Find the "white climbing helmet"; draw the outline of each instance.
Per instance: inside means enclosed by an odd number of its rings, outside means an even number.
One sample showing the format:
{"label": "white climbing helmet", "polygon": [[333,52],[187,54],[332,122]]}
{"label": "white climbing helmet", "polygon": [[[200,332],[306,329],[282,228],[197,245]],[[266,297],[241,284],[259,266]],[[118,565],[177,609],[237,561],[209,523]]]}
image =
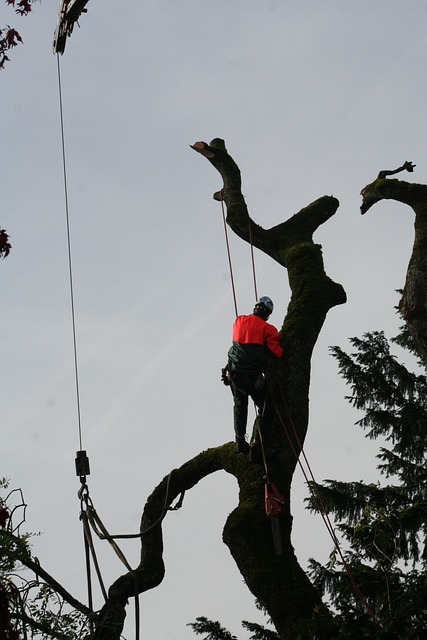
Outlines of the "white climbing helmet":
{"label": "white climbing helmet", "polygon": [[273,312],[274,306],[272,300],[267,296],[263,296],[256,302],[256,306],[261,305],[265,306],[271,314]]}

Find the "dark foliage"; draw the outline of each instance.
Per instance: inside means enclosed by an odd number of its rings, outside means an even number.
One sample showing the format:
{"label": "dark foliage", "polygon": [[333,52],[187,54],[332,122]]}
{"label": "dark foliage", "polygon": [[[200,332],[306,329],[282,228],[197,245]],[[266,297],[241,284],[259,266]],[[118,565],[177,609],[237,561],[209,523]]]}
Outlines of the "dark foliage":
{"label": "dark foliage", "polygon": [[237,640],[236,636],[233,635],[217,621],[212,621],[202,616],[196,619],[196,621],[187,625],[191,627],[196,634],[200,635],[205,634],[203,640]]}
{"label": "dark foliage", "polygon": [[[0,69],[3,69],[6,62],[10,60],[6,53],[8,51],[20,43],[22,43],[22,39],[18,31],[14,28],[8,25],[0,30]],[[14,8],[16,14],[22,16],[28,15],[32,9],[32,5],[36,0],[6,0],[6,4]]]}
{"label": "dark foliage", "polygon": [[4,258],[8,256],[10,252],[11,248],[11,245],[9,241],[9,236],[4,229],[0,228],[0,258]]}
{"label": "dark foliage", "polygon": [[[5,498],[0,497],[0,640],[30,640],[35,639],[64,640],[79,640],[88,634],[88,618],[79,611],[69,607],[55,587],[57,583],[52,580],[53,586],[40,579],[38,574],[42,569],[37,561],[32,558],[29,541],[30,535],[19,532],[25,521],[26,506],[22,493],[19,489],[10,491]],[[7,489],[8,483],[4,478],[0,478],[0,489]],[[36,573],[30,572],[23,570],[30,565]],[[59,586],[60,591],[65,591]]]}
{"label": "dark foliage", "polygon": [[[350,341],[356,351],[349,355],[337,347],[331,348],[341,373],[351,387],[351,394],[348,399],[354,407],[365,412],[357,424],[365,429],[369,438],[380,439],[390,447],[381,446],[378,455],[381,475],[392,480],[390,484],[366,484],[362,482],[341,482],[327,480],[318,488],[325,511],[334,515],[337,521],[336,527],[349,549],[344,555],[348,571],[334,550],[326,567],[311,559],[311,576],[320,592],[329,597],[337,615],[341,638],[424,639],[427,626],[427,482],[427,385],[425,367],[419,359],[417,373],[411,372],[391,354],[389,344],[383,332],[373,332]],[[406,332],[393,341],[417,356],[417,348]],[[309,497],[309,509],[318,510],[317,504]],[[358,589],[353,589],[347,573],[355,579]]]}
{"label": "dark foliage", "polygon": [[[205,634],[203,640],[237,640],[236,636],[233,635],[218,622],[212,621],[203,616],[197,618],[196,621],[187,625],[191,627],[196,634],[200,635]],[[280,640],[280,636],[274,631],[266,628],[258,624],[246,621],[242,621],[242,626],[246,629],[251,632],[249,640]]]}

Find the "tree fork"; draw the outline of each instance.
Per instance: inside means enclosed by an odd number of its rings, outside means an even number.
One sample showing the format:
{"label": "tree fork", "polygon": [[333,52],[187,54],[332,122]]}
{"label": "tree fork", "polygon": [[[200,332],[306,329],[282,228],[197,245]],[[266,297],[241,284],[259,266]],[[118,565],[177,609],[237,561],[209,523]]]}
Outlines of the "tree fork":
{"label": "tree fork", "polygon": [[223,189],[214,196],[225,201],[227,209],[227,223],[238,236],[261,250],[287,269],[292,297],[280,332],[285,355],[277,362],[272,363],[267,372],[267,382],[277,412],[270,437],[275,447],[276,456],[269,464],[269,475],[287,501],[280,518],[283,552],[281,556],[275,555],[269,519],[264,514],[264,467],[251,464],[247,456],[236,452],[233,442],[203,452],[163,479],[148,499],[144,509],[141,526],[142,543],[140,564],[135,570],[119,578],[109,590],[108,600],[100,612],[94,637],[98,640],[119,640],[123,624],[127,599],[161,583],[164,574],[162,529],[161,524],[168,508],[180,493],[191,488],[207,475],[222,469],[236,477],[239,487],[239,504],[228,517],[223,532],[223,537],[248,587],[269,614],[283,640],[310,637],[323,610],[319,596],[296,559],[291,541],[292,518],[290,508],[290,491],[292,478],[308,427],[308,400],[312,351],[329,310],[347,300],[343,286],[332,281],[325,273],[321,248],[313,242],[313,232],[334,215],[339,205],[338,200],[332,196],[323,196],[277,226],[266,231],[251,219],[241,190],[241,177],[239,168],[227,151],[223,140],[215,139],[211,143],[197,142],[191,147],[208,159],[223,179]]}

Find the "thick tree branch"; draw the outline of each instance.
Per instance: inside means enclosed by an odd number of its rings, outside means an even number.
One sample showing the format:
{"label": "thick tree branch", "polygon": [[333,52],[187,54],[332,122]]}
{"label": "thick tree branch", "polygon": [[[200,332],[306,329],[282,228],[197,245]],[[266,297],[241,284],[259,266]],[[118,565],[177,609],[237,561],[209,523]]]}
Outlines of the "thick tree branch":
{"label": "thick tree branch", "polygon": [[75,598],[45,570],[40,565],[40,564],[29,557],[24,558],[19,559],[25,566],[33,571],[40,578],[41,578],[71,606],[78,611],[86,615],[89,619],[93,617],[93,612],[87,607]]}
{"label": "thick tree branch", "polygon": [[224,469],[230,471],[243,461],[236,459],[233,445],[225,445],[216,449],[211,449],[201,453],[178,469],[174,470],[162,480],[147,500],[143,513],[141,523],[141,529],[142,542],[140,564],[135,570],[120,577],[109,589],[107,601],[100,612],[94,636],[97,640],[119,640],[125,617],[125,609],[128,599],[138,593],[142,593],[157,586],[162,582],[164,575],[162,523],[166,513],[179,495],[195,486],[201,479],[220,469]]}
{"label": "thick tree branch", "polygon": [[[119,640],[123,626],[127,601],[137,593],[142,593],[159,585],[164,578],[162,522],[167,511],[181,493],[190,489],[205,477],[219,470],[223,470],[235,476],[239,486],[239,504],[227,519],[224,529],[224,538],[250,590],[270,613],[278,629],[282,630],[284,638],[294,638],[289,631],[300,626],[301,617],[311,618],[314,606],[321,606],[320,599],[296,560],[290,540],[291,519],[288,505],[281,519],[284,552],[281,558],[275,555],[271,534],[270,523],[263,510],[264,471],[262,466],[250,464],[248,457],[236,453],[233,442],[203,452],[166,476],[149,497],[145,506],[141,523],[142,546],[140,564],[135,570],[120,577],[110,588],[107,602],[99,613],[93,638],[97,640]],[[280,476],[271,467],[272,476]]]}
{"label": "thick tree branch", "polygon": [[[335,197],[327,196],[319,199],[285,222],[274,227],[269,230],[265,230],[250,218],[245,200],[241,190],[241,176],[239,168],[227,151],[223,140],[218,138],[213,140],[208,144],[202,140],[190,146],[196,151],[208,159],[220,174],[223,180],[223,189],[213,195],[216,200],[223,199],[227,207],[227,223],[238,236],[248,242],[252,241],[253,245],[287,268],[286,250],[302,242],[312,242],[312,236],[316,229],[334,215],[339,205],[338,201]],[[342,291],[336,304],[342,304],[343,293]]]}
{"label": "thick tree branch", "polygon": [[366,186],[361,193],[363,197],[360,213],[364,214],[374,204],[384,199],[392,199],[410,206],[415,214],[415,221],[414,226],[415,234],[411,257],[409,261],[403,293],[399,304],[399,308],[407,324],[409,331],[417,344],[424,359],[427,363],[427,211],[427,185],[406,182],[395,179],[388,180],[383,176],[405,170],[412,172],[415,165],[406,161],[401,167],[393,172],[382,171],[374,182]]}

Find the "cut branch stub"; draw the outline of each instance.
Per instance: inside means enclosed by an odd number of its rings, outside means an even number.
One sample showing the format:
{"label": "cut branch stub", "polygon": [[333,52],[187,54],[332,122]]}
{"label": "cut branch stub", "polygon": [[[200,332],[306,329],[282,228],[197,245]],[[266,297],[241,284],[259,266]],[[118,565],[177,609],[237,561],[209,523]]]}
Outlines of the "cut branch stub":
{"label": "cut branch stub", "polygon": [[[384,198],[393,198],[393,195],[389,196],[385,195],[387,193],[387,189],[386,185],[377,185],[378,181],[386,179],[387,176],[394,175],[403,171],[413,172],[416,165],[409,161],[405,161],[403,165],[394,170],[383,170],[379,172],[376,181],[365,187],[361,192],[362,198],[363,198],[360,210],[362,215],[366,213],[372,205]],[[377,186],[384,187],[383,194],[377,192]]]}

